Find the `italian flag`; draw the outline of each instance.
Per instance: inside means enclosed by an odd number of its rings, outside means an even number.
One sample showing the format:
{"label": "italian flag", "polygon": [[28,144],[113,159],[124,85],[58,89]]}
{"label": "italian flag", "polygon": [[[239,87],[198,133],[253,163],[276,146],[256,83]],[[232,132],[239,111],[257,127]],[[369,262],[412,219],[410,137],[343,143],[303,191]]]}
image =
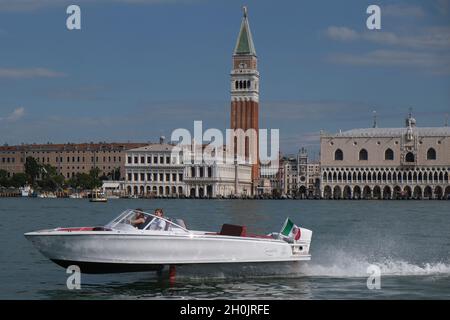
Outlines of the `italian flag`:
{"label": "italian flag", "polygon": [[289,218],[287,218],[282,228],[281,234],[286,237],[291,238],[292,238],[295,240],[299,240],[301,236],[301,232],[300,228],[293,223]]}

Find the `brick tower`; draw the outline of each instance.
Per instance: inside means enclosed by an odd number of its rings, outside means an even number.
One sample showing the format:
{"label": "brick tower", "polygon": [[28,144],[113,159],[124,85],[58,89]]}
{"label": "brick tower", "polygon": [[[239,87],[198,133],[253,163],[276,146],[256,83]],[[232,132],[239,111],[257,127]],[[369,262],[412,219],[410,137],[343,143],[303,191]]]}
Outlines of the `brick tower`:
{"label": "brick tower", "polygon": [[259,73],[257,69],[257,57],[248,20],[247,9],[245,6],[241,25],[233,56],[233,67],[231,73],[231,129],[241,129],[245,132],[249,129],[256,129],[256,136],[252,139],[246,136],[244,141],[245,159],[251,161],[252,165],[252,175],[253,187],[252,193],[254,194],[259,181],[258,138],[259,120]]}

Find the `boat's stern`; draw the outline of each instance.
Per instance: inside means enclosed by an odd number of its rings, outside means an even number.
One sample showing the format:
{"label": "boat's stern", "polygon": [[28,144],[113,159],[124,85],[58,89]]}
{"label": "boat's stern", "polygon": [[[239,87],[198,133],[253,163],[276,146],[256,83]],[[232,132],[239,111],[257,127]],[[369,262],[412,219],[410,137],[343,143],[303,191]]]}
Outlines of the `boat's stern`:
{"label": "boat's stern", "polygon": [[295,240],[290,244],[291,246],[293,256],[300,257],[304,258],[301,260],[310,260],[311,256],[309,252],[310,251],[310,247],[312,236],[312,231],[308,229],[304,228],[299,228],[300,230],[300,238],[297,240]]}

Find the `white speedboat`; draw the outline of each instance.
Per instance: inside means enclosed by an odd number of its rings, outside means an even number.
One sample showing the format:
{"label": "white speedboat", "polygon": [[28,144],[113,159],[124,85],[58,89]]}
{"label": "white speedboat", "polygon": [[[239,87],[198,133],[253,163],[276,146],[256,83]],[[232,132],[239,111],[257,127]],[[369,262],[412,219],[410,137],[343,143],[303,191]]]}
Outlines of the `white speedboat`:
{"label": "white speedboat", "polygon": [[[293,225],[296,232],[294,237],[286,237],[281,234],[285,232],[266,235],[247,234],[247,228],[243,226],[224,224],[219,232],[195,231],[187,228],[182,219],[164,219],[145,212],[134,210],[126,210],[116,218],[104,226],[94,227],[60,228],[25,233],[25,237],[45,256],[62,267],[76,265],[85,273],[104,273],[146,271],[160,271],[165,267],[193,265],[213,265],[224,264],[228,265],[247,264],[282,263],[293,263],[310,260],[311,257],[309,253],[312,231],[302,228],[298,228],[289,221],[291,229]],[[146,220],[139,225],[133,226],[139,214]],[[164,229],[159,230],[154,226],[160,226],[163,221]],[[287,228],[285,223],[283,230]]]}

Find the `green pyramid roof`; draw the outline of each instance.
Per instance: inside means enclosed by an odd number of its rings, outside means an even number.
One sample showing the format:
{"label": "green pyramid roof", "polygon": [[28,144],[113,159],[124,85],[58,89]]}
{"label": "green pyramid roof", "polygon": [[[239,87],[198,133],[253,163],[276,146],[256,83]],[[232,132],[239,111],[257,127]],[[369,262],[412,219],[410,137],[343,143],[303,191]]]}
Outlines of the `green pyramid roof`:
{"label": "green pyramid roof", "polygon": [[256,57],[256,52],[253,41],[247,16],[247,10],[244,6],[244,15],[242,21],[238,38],[235,48],[234,53],[236,55],[255,55]]}

